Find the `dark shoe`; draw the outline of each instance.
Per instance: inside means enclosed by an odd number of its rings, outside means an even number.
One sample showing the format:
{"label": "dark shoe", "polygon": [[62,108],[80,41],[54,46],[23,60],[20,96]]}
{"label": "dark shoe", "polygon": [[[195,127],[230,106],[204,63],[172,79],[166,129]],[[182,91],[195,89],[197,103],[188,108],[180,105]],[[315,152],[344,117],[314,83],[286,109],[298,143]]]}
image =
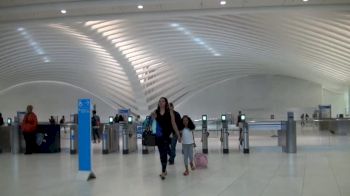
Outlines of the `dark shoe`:
{"label": "dark shoe", "polygon": [[162,180],[164,180],[166,175],[167,175],[167,172],[165,172],[159,175]]}
{"label": "dark shoe", "polygon": [[32,152],[26,152],[23,154],[27,155],[32,154]]}
{"label": "dark shoe", "polygon": [[169,165],[174,165],[174,161],[169,161]]}

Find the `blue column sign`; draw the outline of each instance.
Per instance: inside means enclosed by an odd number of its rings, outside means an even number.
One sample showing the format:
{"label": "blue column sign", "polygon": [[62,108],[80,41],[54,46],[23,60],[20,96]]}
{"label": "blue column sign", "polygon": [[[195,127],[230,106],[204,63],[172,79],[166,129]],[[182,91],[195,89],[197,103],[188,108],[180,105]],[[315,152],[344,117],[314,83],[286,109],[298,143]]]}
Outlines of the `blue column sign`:
{"label": "blue column sign", "polygon": [[79,166],[79,170],[78,177],[84,179],[88,180],[94,178],[96,177],[92,171],[92,159],[91,136],[91,114],[90,112],[91,108],[91,104],[90,99],[79,99],[78,102],[78,150]]}

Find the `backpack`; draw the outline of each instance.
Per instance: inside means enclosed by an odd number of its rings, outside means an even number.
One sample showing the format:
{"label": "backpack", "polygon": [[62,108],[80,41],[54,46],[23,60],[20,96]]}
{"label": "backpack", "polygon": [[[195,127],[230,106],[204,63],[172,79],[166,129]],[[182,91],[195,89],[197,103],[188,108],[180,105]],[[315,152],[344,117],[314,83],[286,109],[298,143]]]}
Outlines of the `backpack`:
{"label": "backpack", "polygon": [[94,128],[94,126],[98,126],[98,122],[96,118],[94,117],[96,116],[93,116],[91,122],[91,124]]}

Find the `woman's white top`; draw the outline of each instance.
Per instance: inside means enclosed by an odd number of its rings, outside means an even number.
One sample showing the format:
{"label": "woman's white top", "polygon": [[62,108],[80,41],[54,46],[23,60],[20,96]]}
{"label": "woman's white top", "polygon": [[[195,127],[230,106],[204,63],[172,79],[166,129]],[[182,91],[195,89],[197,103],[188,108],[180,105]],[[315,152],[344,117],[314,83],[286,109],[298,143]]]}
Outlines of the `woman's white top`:
{"label": "woman's white top", "polygon": [[192,131],[190,129],[186,128],[184,128],[182,132],[182,143],[185,144],[192,144],[194,143],[193,138]]}

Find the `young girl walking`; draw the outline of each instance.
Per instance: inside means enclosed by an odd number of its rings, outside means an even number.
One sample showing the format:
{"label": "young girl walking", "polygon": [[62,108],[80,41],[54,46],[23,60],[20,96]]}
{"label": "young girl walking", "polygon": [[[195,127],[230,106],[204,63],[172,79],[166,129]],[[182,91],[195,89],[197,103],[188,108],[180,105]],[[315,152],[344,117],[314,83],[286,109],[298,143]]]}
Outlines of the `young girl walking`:
{"label": "young girl walking", "polygon": [[185,169],[187,170],[182,174],[186,176],[190,174],[189,173],[188,160],[190,163],[191,169],[194,170],[195,170],[195,166],[193,160],[193,148],[195,144],[194,138],[194,134],[195,126],[191,118],[186,115],[184,115],[182,119],[183,127],[181,127],[182,131],[182,143],[184,159]]}

